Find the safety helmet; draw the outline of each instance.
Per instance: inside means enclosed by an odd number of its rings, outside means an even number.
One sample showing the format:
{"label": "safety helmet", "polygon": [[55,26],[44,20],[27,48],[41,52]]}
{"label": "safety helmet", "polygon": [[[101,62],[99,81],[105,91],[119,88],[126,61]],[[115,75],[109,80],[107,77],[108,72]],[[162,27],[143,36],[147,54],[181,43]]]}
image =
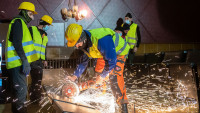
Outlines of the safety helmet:
{"label": "safety helmet", "polygon": [[46,15],[45,15],[40,19],[46,22],[51,25],[52,25],[53,20],[50,16]]}
{"label": "safety helmet", "polygon": [[76,44],[80,37],[82,33],[83,28],[82,27],[82,26],[78,24],[73,23],[71,24],[67,27],[67,29],[65,33],[65,37],[67,40],[68,41],[67,44],[68,47],[72,47]]}
{"label": "safety helmet", "polygon": [[22,2],[19,7],[18,9],[21,10],[22,9],[30,11],[33,11],[34,14],[39,14],[35,11],[35,7],[33,3],[29,2]]}

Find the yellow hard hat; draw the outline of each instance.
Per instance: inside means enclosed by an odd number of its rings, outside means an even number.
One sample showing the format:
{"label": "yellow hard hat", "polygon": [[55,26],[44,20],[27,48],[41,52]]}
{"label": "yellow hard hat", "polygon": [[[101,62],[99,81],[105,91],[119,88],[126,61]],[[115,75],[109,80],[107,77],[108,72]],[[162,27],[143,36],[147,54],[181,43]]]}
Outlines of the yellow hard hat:
{"label": "yellow hard hat", "polygon": [[51,25],[52,25],[53,20],[50,16],[46,15],[45,15],[40,19],[46,22]]}
{"label": "yellow hard hat", "polygon": [[80,37],[82,33],[83,28],[82,27],[82,26],[78,24],[73,23],[71,24],[67,27],[67,29],[65,33],[65,37],[67,40],[68,41],[67,44],[68,47],[72,47],[76,44]]}
{"label": "yellow hard hat", "polygon": [[34,14],[39,14],[35,11],[35,7],[33,3],[29,2],[22,2],[19,7],[18,9],[21,10],[22,9],[30,11],[33,11]]}

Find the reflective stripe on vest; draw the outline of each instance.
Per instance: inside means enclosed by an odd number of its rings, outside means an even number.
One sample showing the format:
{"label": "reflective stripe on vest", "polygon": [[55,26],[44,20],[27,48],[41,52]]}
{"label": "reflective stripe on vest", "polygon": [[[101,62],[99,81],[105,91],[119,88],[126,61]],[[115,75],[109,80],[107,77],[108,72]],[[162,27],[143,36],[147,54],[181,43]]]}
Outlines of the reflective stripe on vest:
{"label": "reflective stripe on vest", "polygon": [[[10,36],[11,29],[12,25],[15,21],[17,19],[19,19],[21,21],[22,25],[23,35],[22,40],[22,44],[25,55],[29,63],[30,63],[37,60],[38,59],[37,56],[36,51],[35,51],[31,35],[28,28],[26,24],[23,20],[19,18],[14,18],[16,19],[13,19],[9,25],[6,41],[6,46],[5,57],[6,65],[7,69],[10,69],[21,66],[22,64],[22,62],[15,49],[12,42],[9,40]],[[13,38],[15,38],[14,36]]]}
{"label": "reflective stripe on vest", "polygon": [[[18,56],[14,56],[16,57],[11,57],[7,59],[7,62],[11,62],[19,59],[21,58]],[[37,51],[30,51],[32,52],[25,53],[26,57],[30,56],[37,53],[35,52]]]}
{"label": "reflective stripe on vest", "polygon": [[[41,47],[46,49],[46,46],[39,44],[34,43],[34,47],[35,46]],[[37,50],[35,51],[39,54],[45,55],[45,53],[41,51],[37,51]],[[44,58],[44,60],[45,60],[45,59]]]}
{"label": "reflective stripe on vest", "polygon": [[115,47],[117,47],[119,42],[119,37],[118,33],[115,33],[116,38],[115,41]]}
{"label": "reflective stripe on vest", "polygon": [[46,48],[47,47],[41,44],[34,43],[34,47],[35,46]]}
{"label": "reflective stripe on vest", "polygon": [[[26,42],[22,43],[22,46],[25,46],[33,44],[33,41],[28,41],[30,42]],[[7,47],[7,51],[15,50],[14,46],[10,46],[12,47]]]}
{"label": "reflective stripe on vest", "polygon": [[38,28],[35,26],[30,27],[32,28],[33,34],[33,40],[35,49],[37,53],[39,59],[42,58],[40,59],[45,60],[45,55],[46,45],[48,41],[48,37],[46,36],[43,37],[43,39],[39,31],[38,32]]}
{"label": "reflective stripe on vest", "polygon": [[137,42],[136,38],[131,37],[127,37],[126,35],[126,41],[129,45],[131,49],[133,49],[137,43]]}
{"label": "reflective stripe on vest", "polygon": [[131,39],[136,40],[136,39],[132,37],[128,37],[128,39]]}

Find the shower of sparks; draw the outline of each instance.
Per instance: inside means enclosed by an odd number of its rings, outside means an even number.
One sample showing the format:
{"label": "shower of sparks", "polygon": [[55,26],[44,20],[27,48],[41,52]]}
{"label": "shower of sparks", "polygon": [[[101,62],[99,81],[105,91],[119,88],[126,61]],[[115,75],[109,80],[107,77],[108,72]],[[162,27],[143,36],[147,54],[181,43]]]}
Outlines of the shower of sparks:
{"label": "shower of sparks", "polygon": [[[80,95],[75,98],[74,99],[73,103],[81,104],[84,105],[93,107],[103,113],[115,113],[115,109],[118,109],[118,107],[112,94],[113,93],[108,93],[104,94],[102,93],[102,89],[90,89],[83,91]],[[54,95],[52,97],[56,99],[61,99],[60,94],[61,96],[60,92],[62,88],[65,83],[65,81],[64,79],[60,79],[58,83],[56,83],[58,87],[54,88],[52,83],[49,88],[48,86],[46,87],[49,90],[45,92],[49,93],[47,94]],[[66,71],[62,72],[64,73],[58,75],[58,78],[64,75],[68,75],[70,74]],[[40,111],[39,109],[38,112]],[[110,90],[109,88],[108,90]]]}
{"label": "shower of sparks", "polygon": [[[136,74],[140,72],[137,66],[131,68],[132,71],[125,69],[125,78],[127,89],[127,93],[130,103],[134,103],[136,111],[140,113],[154,113],[158,112],[158,113],[175,111],[190,112],[190,108],[197,110],[197,97],[191,97],[191,92],[196,92],[195,89],[195,85],[192,78],[191,74],[191,70],[181,76],[181,78],[179,79],[173,77],[168,75],[168,68],[162,68],[162,66],[160,66],[150,65],[151,72],[158,71],[154,73],[150,73],[152,74],[151,75],[147,75],[145,74],[141,76],[141,74]],[[181,71],[180,67],[177,71]],[[133,112],[133,107],[132,110]],[[196,110],[195,113],[197,112]]]}
{"label": "shower of sparks", "polygon": [[35,113],[38,113],[51,101],[47,100],[41,105],[41,108]]}
{"label": "shower of sparks", "polygon": [[102,113],[115,113],[115,109],[118,107],[112,94],[110,93],[103,94],[102,91],[94,89],[89,89],[87,90],[82,93],[77,97],[76,97],[74,102],[86,105],[95,107],[98,110]]}
{"label": "shower of sparks", "polygon": [[[192,86],[195,87],[195,86],[192,80],[191,72],[188,71],[187,73],[183,74],[182,78],[186,77],[186,78],[190,77],[190,80],[179,79],[175,76],[169,76],[169,71],[165,64],[160,67],[154,64],[150,66],[152,72],[157,71],[156,73],[146,74],[141,74],[139,77],[137,73],[142,73],[144,70],[140,66],[134,69],[134,65],[131,70],[126,68],[125,67],[124,76],[126,85],[128,100],[129,98],[129,111],[133,113],[135,109],[139,113],[155,113],[170,112],[174,111],[189,112],[192,108],[196,113],[197,107],[197,98],[189,96],[190,92],[189,91],[193,92]],[[116,103],[114,98],[111,93],[107,93],[103,95],[100,90],[92,89],[88,89],[75,98],[74,102],[85,105],[91,106],[103,113],[114,113],[116,109],[119,110],[119,108]],[[55,83],[52,83],[48,89],[47,93],[51,93],[54,94],[59,95],[64,82],[63,76],[72,74],[64,70],[62,71],[54,79],[58,79],[58,82],[55,84],[59,87],[53,87]],[[43,103],[43,107],[47,104],[48,100],[46,99]],[[146,68],[148,66],[140,65]],[[180,71],[184,69],[178,68]],[[81,80],[85,80],[83,77]],[[190,82],[190,84],[187,83]]]}

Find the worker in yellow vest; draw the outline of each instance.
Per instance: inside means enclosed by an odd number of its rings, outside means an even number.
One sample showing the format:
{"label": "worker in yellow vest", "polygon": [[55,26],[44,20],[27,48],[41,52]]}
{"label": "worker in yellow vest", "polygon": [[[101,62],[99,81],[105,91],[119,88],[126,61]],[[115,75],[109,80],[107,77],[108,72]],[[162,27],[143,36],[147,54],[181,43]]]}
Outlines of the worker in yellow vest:
{"label": "worker in yellow vest", "polygon": [[109,77],[109,79],[111,83],[111,88],[116,99],[118,104],[122,106],[122,109],[123,113],[128,113],[127,105],[128,101],[126,94],[126,90],[124,82],[123,74],[124,66],[126,59],[126,57],[125,57],[128,53],[130,48],[128,44],[126,42],[120,35],[109,28],[102,28],[87,30],[83,30],[82,26],[77,24],[70,24],[67,29],[65,35],[66,38],[68,42],[67,43],[68,47],[72,47],[74,46],[79,49],[83,51],[85,54],[81,57],[81,61],[82,61],[78,66],[73,76],[68,76],[67,78],[73,81],[77,80],[82,74],[86,68],[88,64],[89,60],[89,56],[91,58],[98,58],[98,59],[95,70],[97,75],[96,80],[97,83],[101,83],[102,79]]}
{"label": "worker in yellow vest", "polygon": [[[46,48],[48,41],[47,33],[46,32],[52,24],[53,20],[50,16],[46,15],[44,15],[40,20],[39,25],[37,26],[31,26],[29,29],[33,39],[34,47],[37,53],[38,58],[37,61],[32,62],[31,65],[31,71],[30,71],[32,82],[31,81],[30,92],[30,99],[36,103],[38,103],[41,98],[42,98],[42,89],[41,84],[43,72],[43,67],[46,66],[47,66],[47,61],[45,61],[46,57]],[[36,101],[37,99],[38,101]]]}
{"label": "worker in yellow vest", "polygon": [[132,19],[132,15],[129,13],[127,13],[125,17],[125,23],[129,25],[130,25],[130,29],[128,33],[127,32],[127,36],[126,40],[128,43],[130,47],[130,49],[128,57],[128,64],[131,65],[132,65],[133,61],[133,58],[135,54],[136,51],[137,53],[137,50],[141,42],[141,37],[139,27],[137,24],[133,23]]}
{"label": "worker in yellow vest", "polygon": [[18,8],[20,12],[19,15],[14,18],[9,25],[6,42],[6,50],[5,54],[6,66],[11,77],[12,85],[13,96],[12,107],[12,112],[15,113],[27,113],[27,109],[25,103],[26,102],[27,90],[26,75],[28,75],[31,69],[29,62],[30,63],[35,61],[38,59],[37,56],[32,39],[31,35],[27,26],[27,25],[30,21],[34,19],[34,14],[38,14],[36,13],[34,4],[33,4],[29,2],[22,2]]}

